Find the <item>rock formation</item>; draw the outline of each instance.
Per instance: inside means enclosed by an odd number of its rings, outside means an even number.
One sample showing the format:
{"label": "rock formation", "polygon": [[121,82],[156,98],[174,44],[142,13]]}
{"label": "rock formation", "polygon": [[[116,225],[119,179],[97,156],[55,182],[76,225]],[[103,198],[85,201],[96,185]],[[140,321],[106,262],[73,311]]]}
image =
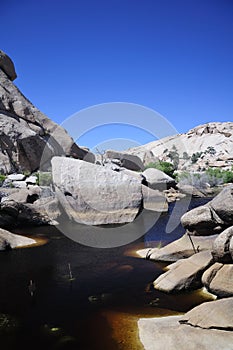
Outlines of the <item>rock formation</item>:
{"label": "rock formation", "polygon": [[[206,205],[194,209],[184,215],[181,220],[184,226],[189,230],[198,235],[190,236],[189,231],[180,239],[171,243],[160,249],[147,249],[138,252],[142,257],[153,260],[177,261],[167,267],[167,271],[159,276],[154,282],[154,287],[162,292],[171,293],[200,288],[204,286],[209,292],[222,299],[201,304],[182,316],[172,316],[160,318],[140,319],[138,323],[140,339],[146,350],[154,350],[164,348],[168,350],[187,348],[187,344],[190,349],[230,349],[233,341],[233,319],[232,315],[233,299],[233,246],[232,205],[232,184],[226,188],[216,197]],[[222,232],[218,235],[214,235],[217,224]]]}
{"label": "rock formation", "polygon": [[197,327],[208,329],[214,329],[233,330],[233,319],[232,315],[233,305],[233,297],[230,298],[226,298],[219,300],[214,301],[206,302],[196,307],[182,316],[179,322],[183,324],[188,324]]}
{"label": "rock formation", "polygon": [[34,226],[47,225],[52,225],[57,224],[56,220],[60,217],[61,213],[59,209],[59,205],[57,200],[47,187],[41,188],[37,186],[33,186],[31,189],[25,188],[17,189],[19,188],[8,189],[4,189],[1,191],[0,216],[0,227],[7,228],[7,229],[26,225]]}
{"label": "rock formation", "polygon": [[12,82],[16,77],[13,63],[9,57],[0,50],[0,173],[6,174],[19,171],[27,171],[32,172],[40,168],[47,167],[51,158],[55,155],[62,155],[71,156],[79,159],[90,158],[87,151],[77,146],[73,140],[62,127],[53,122],[35,107],[19,90]]}
{"label": "rock formation", "polygon": [[202,286],[201,279],[203,272],[212,264],[213,258],[210,251],[202,251],[204,252],[197,253],[186,259],[182,259],[170,265],[168,271],[161,275],[154,281],[154,285],[155,289],[169,293],[170,292],[178,292],[182,290],[186,290],[197,289]]}
{"label": "rock formation", "polygon": [[215,233],[219,233],[229,226],[233,225],[233,185],[229,185],[221,191],[218,195],[205,205],[195,208],[189,211],[182,216],[181,221],[182,225],[193,235],[211,235]]}
{"label": "rock formation", "polygon": [[6,53],[1,50],[0,51],[0,69],[3,70],[8,77],[11,81],[15,80],[17,76],[15,70],[14,64],[8,55],[6,55]]}
{"label": "rock formation", "polygon": [[[172,160],[170,156],[172,151],[176,151],[179,157],[178,169],[183,170],[196,170],[211,167],[231,168],[233,164],[233,122],[227,122],[223,123],[217,122],[213,122],[198,126],[190,130],[186,133],[169,136],[159,140],[134,148],[127,150],[127,153],[139,156],[145,165],[151,162],[155,162],[159,160],[171,162]],[[195,158],[192,163],[192,155],[196,153]],[[150,158],[146,157],[149,151],[150,154]]]}
{"label": "rock formation", "polygon": [[174,262],[180,259],[184,259],[189,257],[194,254],[193,246],[198,247],[198,251],[200,252],[212,249],[213,243],[215,239],[216,239],[218,235],[204,236],[192,236],[192,243],[187,233],[186,233],[179,239],[174,241],[163,247],[159,248],[148,248],[137,251],[138,255],[143,258],[147,258],[154,261]]}
{"label": "rock formation", "polygon": [[147,168],[142,174],[144,177],[149,187],[155,190],[155,189],[160,190],[166,190],[170,188],[175,186],[175,180],[160,170],[153,168]]}
{"label": "rock formation", "polygon": [[232,263],[233,261],[233,225],[225,230],[220,234],[218,236],[214,242],[213,244],[212,253],[213,256],[215,261],[225,263]]}
{"label": "rock formation", "polygon": [[215,295],[219,297],[228,297],[233,296],[233,264],[227,264],[215,263],[215,264],[210,267],[210,268],[206,270],[202,277],[202,282],[203,284],[207,289],[209,291]]}
{"label": "rock formation", "polygon": [[220,350],[218,349],[229,350],[232,348],[233,340],[233,320],[232,316],[233,298],[228,298],[220,300],[207,302],[196,307],[182,316],[172,316],[156,318],[139,319],[138,323],[140,340],[144,346],[145,350],[158,350],[162,349],[171,350],[177,349],[182,350],[186,350],[187,346],[191,350],[201,349],[204,350]]}
{"label": "rock formation", "polygon": [[138,156],[112,150],[107,150],[104,155],[105,158],[108,159],[115,160],[119,160],[121,166],[127,169],[135,171],[139,171],[144,170],[144,166],[141,160]]}
{"label": "rock formation", "polygon": [[19,235],[18,235],[11,233],[8,231],[0,228],[0,251],[3,250],[7,250],[21,247],[28,246],[32,245],[36,243],[36,241],[30,238]]}
{"label": "rock formation", "polygon": [[62,206],[69,218],[77,222],[93,225],[121,223],[125,223],[133,221],[141,209],[142,201],[142,196],[141,181],[133,177],[130,177],[123,173],[119,173],[99,165],[92,164],[78,160],[62,157],[54,157],[52,160],[53,181],[55,186],[56,195]]}
{"label": "rock formation", "polygon": [[160,349],[173,350],[177,349],[182,350],[190,349],[188,350],[198,350],[196,349],[207,350],[211,349],[214,350],[230,350],[233,342],[233,333],[227,330],[211,329],[205,329],[184,324],[180,324],[181,316],[169,316],[167,317],[147,318],[139,319],[138,323],[139,331],[139,336],[145,350],[162,350]]}
{"label": "rock formation", "polygon": [[52,160],[53,181],[57,198],[70,219],[76,222],[90,225],[113,224],[132,222],[143,208],[158,212],[166,212],[168,208],[167,202],[165,197],[161,192],[150,189],[142,184],[143,180],[142,176],[132,176],[131,172],[127,171],[115,171],[108,167],[89,163],[79,160],[72,159],[64,157],[54,157]]}

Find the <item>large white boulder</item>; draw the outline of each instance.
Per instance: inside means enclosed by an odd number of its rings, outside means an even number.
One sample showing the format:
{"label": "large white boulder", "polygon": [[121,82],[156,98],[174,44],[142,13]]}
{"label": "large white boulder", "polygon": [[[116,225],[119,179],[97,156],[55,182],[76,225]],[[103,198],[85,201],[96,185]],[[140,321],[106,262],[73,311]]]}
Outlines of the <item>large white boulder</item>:
{"label": "large white boulder", "polygon": [[215,264],[211,266],[208,270],[206,270],[202,277],[202,282],[207,289],[212,293],[218,296],[219,297],[228,297],[233,296],[233,264],[227,264],[215,263]]}
{"label": "large white boulder", "polygon": [[165,190],[170,187],[175,186],[175,180],[166,174],[162,171],[155,168],[147,168],[142,174],[145,178],[147,182],[149,187],[153,189]]}
{"label": "large white boulder", "polygon": [[232,315],[233,305],[233,297],[229,297],[231,298],[226,298],[218,300],[203,303],[203,304],[199,305],[193,309],[188,312],[181,318],[180,323],[185,323],[191,325],[195,327],[199,327],[209,329],[218,329],[233,330],[233,319]]}
{"label": "large white boulder", "polygon": [[169,270],[158,277],[154,282],[154,288],[161,291],[170,293],[179,291],[184,290],[188,290],[201,287],[201,276],[204,270],[209,267],[212,262],[212,256],[210,251],[203,251],[192,256],[186,259],[181,259],[169,266]]}
{"label": "large white boulder", "polygon": [[179,323],[181,316],[169,316],[167,317],[147,318],[139,319],[138,323],[139,331],[139,336],[145,350],[188,350],[195,350],[199,349],[204,350],[228,350],[232,349],[233,339],[233,332],[215,329],[203,329],[199,327],[194,327]]}
{"label": "large white boulder", "polygon": [[132,222],[140,211],[142,204],[142,196],[141,181],[137,179],[120,172],[116,172],[101,166],[74,159],[62,157],[54,157],[52,160],[52,168],[53,180],[55,187],[56,195],[59,201],[69,218],[76,222],[91,225],[114,224]]}
{"label": "large white boulder", "polygon": [[181,219],[181,222],[184,227],[195,235],[210,235],[221,232],[227,227],[233,226],[233,185],[228,185],[214,198],[211,201],[204,205],[193,209],[184,214]]}

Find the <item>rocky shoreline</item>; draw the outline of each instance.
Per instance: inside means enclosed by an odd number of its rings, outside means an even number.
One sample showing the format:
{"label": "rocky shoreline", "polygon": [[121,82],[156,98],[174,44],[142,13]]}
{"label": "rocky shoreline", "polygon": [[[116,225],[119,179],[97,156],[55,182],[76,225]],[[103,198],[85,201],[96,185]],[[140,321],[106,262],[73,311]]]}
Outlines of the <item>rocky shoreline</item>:
{"label": "rocky shoreline", "polygon": [[140,338],[146,350],[155,350],[164,348],[168,350],[177,349],[186,349],[188,343],[190,349],[220,349],[229,350],[233,342],[233,317],[232,313],[233,307],[233,185],[229,185],[213,199],[205,205],[193,209],[182,216],[181,223],[187,231],[183,237],[161,248],[144,249],[137,252],[141,257],[155,261],[174,262],[167,266],[167,270],[154,281],[154,288],[165,293],[178,293],[200,288],[205,288],[217,298],[217,300],[201,304],[182,316],[171,316],[162,318],[140,319],[138,323]]}

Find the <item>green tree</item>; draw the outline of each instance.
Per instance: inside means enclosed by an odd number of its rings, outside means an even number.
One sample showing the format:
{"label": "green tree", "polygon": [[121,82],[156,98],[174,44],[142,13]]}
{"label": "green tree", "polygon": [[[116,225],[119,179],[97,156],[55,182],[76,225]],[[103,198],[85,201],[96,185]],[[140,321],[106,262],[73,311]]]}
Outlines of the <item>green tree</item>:
{"label": "green tree", "polygon": [[197,162],[197,161],[201,156],[203,153],[204,152],[195,152],[197,153],[193,153],[191,157],[191,161],[193,164]]}
{"label": "green tree", "polygon": [[186,160],[190,159],[190,158],[187,152],[185,152],[187,151],[183,152],[183,159]]}
{"label": "green tree", "polygon": [[173,164],[175,170],[179,169],[178,168],[179,162],[179,155],[177,149],[175,145],[173,145],[171,150],[169,151],[168,156],[171,160]]}
{"label": "green tree", "polygon": [[216,151],[214,147],[212,146],[208,146],[206,151],[204,152],[207,153],[208,153],[212,155],[216,154]]}

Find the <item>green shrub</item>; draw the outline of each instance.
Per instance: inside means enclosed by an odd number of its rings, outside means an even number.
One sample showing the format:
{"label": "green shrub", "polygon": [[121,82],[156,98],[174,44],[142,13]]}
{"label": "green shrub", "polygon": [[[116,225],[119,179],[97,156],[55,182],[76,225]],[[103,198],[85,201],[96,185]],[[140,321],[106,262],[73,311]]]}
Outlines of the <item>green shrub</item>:
{"label": "green shrub", "polygon": [[6,178],[6,176],[2,174],[0,174],[0,187],[2,185]]}
{"label": "green shrub", "polygon": [[38,185],[43,186],[50,186],[48,185],[52,184],[52,173],[50,172],[41,172],[34,175],[38,176],[37,177],[37,181]]}
{"label": "green shrub", "polygon": [[215,186],[220,185],[224,183],[233,183],[233,171],[227,170],[223,170],[219,168],[209,168],[205,171],[204,171],[197,173],[193,173],[183,172],[178,174],[177,177],[177,181],[185,185],[193,185],[194,187],[201,188],[205,187],[207,183],[212,187]]}
{"label": "green shrub", "polygon": [[212,155],[216,154],[216,151],[214,147],[212,146],[208,146],[204,153],[207,154],[208,153]]}
{"label": "green shrub", "polygon": [[193,153],[191,157],[191,161],[193,164],[197,162],[197,161],[201,156],[203,152],[195,152],[197,153]]}
{"label": "green shrub", "polygon": [[150,163],[144,168],[155,168],[162,171],[168,175],[174,178],[174,169],[175,171],[173,164],[168,162],[160,161],[155,163]]}
{"label": "green shrub", "polygon": [[224,171],[223,174],[223,182],[226,183],[233,183],[233,172],[231,171]]}

